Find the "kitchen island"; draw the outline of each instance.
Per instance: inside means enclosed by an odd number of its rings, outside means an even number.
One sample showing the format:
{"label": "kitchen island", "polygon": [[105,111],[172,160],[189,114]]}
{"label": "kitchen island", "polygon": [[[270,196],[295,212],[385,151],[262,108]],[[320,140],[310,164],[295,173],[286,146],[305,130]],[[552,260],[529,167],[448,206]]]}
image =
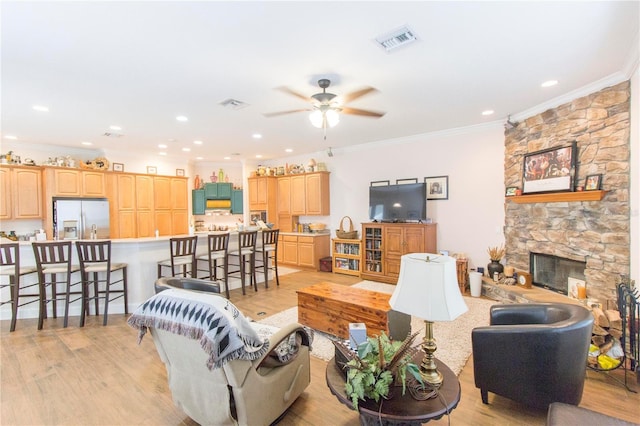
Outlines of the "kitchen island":
{"label": "kitchen island", "polygon": [[[112,262],[128,263],[128,310],[132,311],[154,294],[154,284],[157,278],[157,262],[169,258],[170,254],[169,242],[170,236],[118,239],[112,239]],[[35,265],[34,253],[31,242],[20,241],[20,260],[22,266]],[[220,231],[195,232],[198,237],[197,251],[198,255],[206,254],[207,248],[207,234],[224,233]],[[20,308],[18,312],[18,318],[38,318],[38,307],[35,303]],[[109,304],[109,313],[124,313],[123,299],[118,299]],[[238,243],[238,231],[230,231],[229,250],[234,250]],[[6,304],[0,311],[0,320],[11,319],[10,305]],[[71,303],[70,308],[70,316],[80,316],[80,303]],[[22,283],[37,282],[37,274],[32,274],[22,277]],[[230,289],[240,288],[240,278],[230,278],[229,283]],[[315,237],[311,233],[287,233],[288,236]],[[74,247],[72,264],[78,264],[77,253]],[[80,273],[75,273],[72,277],[72,282],[80,281]],[[256,274],[258,282],[262,282],[264,278],[262,274]],[[8,298],[8,293],[4,295],[5,288],[2,295],[4,301]],[[296,267],[295,263],[289,262],[286,266]],[[202,269],[207,269],[203,262],[199,262]],[[260,233],[258,239],[258,245],[262,244]],[[206,272],[202,271],[197,275],[205,276]],[[174,237],[184,237],[188,235],[177,235]],[[283,251],[283,247],[279,246],[279,251]],[[57,307],[61,311],[61,304]],[[6,239],[2,242],[11,242]],[[305,242],[308,238],[302,238]]]}

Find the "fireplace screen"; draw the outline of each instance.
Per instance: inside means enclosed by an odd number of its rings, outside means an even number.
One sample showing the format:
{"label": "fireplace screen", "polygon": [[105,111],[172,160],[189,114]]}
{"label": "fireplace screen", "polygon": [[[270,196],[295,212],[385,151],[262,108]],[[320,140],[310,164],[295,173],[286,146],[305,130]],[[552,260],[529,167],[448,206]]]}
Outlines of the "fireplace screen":
{"label": "fireplace screen", "polygon": [[530,265],[533,284],[537,286],[568,295],[569,281],[573,281],[577,280],[584,281],[585,279],[584,273],[586,266],[586,262],[582,262],[550,255],[531,252],[530,255]]}

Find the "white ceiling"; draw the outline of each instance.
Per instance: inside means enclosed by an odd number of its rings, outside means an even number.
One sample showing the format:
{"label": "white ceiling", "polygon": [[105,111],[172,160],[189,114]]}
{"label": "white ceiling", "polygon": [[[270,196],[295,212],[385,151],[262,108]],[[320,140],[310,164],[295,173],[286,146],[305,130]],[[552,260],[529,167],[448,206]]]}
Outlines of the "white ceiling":
{"label": "white ceiling", "polygon": [[[191,160],[220,161],[225,156],[238,152],[237,159],[285,157],[285,148],[293,148],[293,155],[498,121],[553,103],[597,82],[623,81],[638,61],[639,1],[503,2],[398,2],[394,1],[204,2],[1,2],[2,43],[2,136],[13,135],[23,142],[80,147],[83,141],[92,142],[94,148],[158,155],[160,142],[168,145],[167,154]],[[386,112],[380,119],[343,114],[337,127],[328,130],[324,141],[322,130],[312,127],[304,112],[266,119],[264,113],[308,107],[304,101],[274,89],[283,85],[308,96],[319,91],[316,81],[323,76],[332,79],[331,92],[342,95],[369,85],[379,90],[350,103],[351,107]],[[412,29],[420,41],[386,54],[373,39],[405,25]],[[220,103],[230,97],[250,105],[240,110],[222,108]],[[113,125],[122,126],[120,138],[102,136]],[[540,88],[542,82],[552,79],[560,81],[555,87]],[[47,105],[49,112],[33,111],[32,105]],[[185,114],[190,121],[181,124],[174,117]],[[488,108],[496,112],[489,117],[480,113]],[[252,138],[253,132],[263,134],[261,141]]]}

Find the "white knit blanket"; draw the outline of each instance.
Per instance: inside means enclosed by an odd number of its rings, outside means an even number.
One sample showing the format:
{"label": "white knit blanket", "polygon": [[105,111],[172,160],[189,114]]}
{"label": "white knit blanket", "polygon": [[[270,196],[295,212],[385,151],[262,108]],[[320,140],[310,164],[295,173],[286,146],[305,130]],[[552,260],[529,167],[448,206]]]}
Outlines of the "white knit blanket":
{"label": "white knit blanket", "polygon": [[269,350],[269,341],[261,339],[235,305],[221,296],[178,289],[169,289],[155,295],[138,307],[128,320],[128,324],[139,331],[138,343],[140,343],[148,328],[152,327],[199,340],[202,347],[209,356],[207,364],[209,369],[219,368],[229,361],[236,359],[252,360],[261,357]]}

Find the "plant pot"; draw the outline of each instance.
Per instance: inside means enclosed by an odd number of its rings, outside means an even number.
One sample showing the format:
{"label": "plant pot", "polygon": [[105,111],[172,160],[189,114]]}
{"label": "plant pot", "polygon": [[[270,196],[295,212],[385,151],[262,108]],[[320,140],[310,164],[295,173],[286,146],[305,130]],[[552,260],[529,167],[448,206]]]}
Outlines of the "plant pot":
{"label": "plant pot", "polygon": [[496,272],[501,273],[504,271],[504,267],[500,262],[496,260],[492,260],[487,266],[488,277],[493,279],[495,271]]}

